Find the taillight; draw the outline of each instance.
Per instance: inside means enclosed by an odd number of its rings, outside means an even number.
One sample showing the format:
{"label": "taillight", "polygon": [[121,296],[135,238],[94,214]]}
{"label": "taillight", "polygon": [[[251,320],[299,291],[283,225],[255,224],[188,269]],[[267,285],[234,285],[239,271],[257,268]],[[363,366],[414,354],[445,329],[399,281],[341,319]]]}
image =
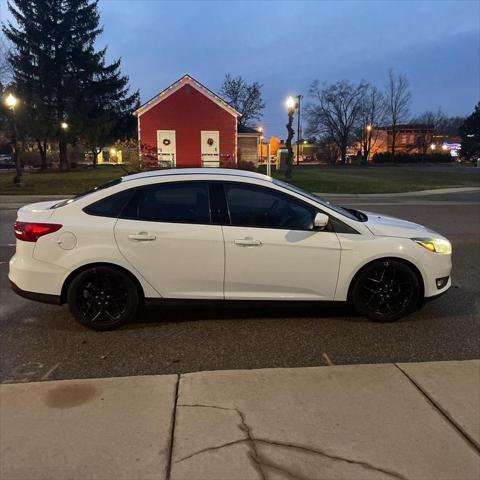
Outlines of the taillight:
{"label": "taillight", "polygon": [[39,238],[43,236],[54,232],[63,227],[59,224],[39,223],[21,222],[17,221],[14,225],[14,230],[16,238],[23,241],[32,242],[36,242]]}

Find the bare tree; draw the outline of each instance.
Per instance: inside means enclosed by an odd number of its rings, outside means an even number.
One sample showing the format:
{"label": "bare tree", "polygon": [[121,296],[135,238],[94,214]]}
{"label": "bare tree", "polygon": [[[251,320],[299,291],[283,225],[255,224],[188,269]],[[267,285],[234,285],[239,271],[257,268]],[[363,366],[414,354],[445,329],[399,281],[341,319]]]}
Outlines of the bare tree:
{"label": "bare tree", "polygon": [[465,120],[465,117],[455,116],[447,116],[440,108],[435,112],[431,111],[427,111],[415,117],[411,121],[411,123],[418,123],[432,125],[436,135],[460,135],[460,128]]}
{"label": "bare tree", "polygon": [[392,129],[392,139],[391,152],[393,157],[395,154],[397,131],[397,126],[403,122],[407,121],[411,99],[411,94],[407,77],[401,74],[397,74],[392,70],[390,69],[385,92],[387,117]]}
{"label": "bare tree", "polygon": [[240,113],[239,124],[243,126],[251,126],[254,120],[259,120],[262,115],[262,110],[266,107],[262,99],[262,84],[255,82],[249,84],[240,76],[234,77],[229,73],[226,75],[220,92],[223,98],[228,101],[230,105]]}
{"label": "bare tree", "polygon": [[347,149],[354,139],[355,131],[358,125],[362,102],[368,85],[364,81],[357,85],[353,85],[347,81],[341,81],[331,85],[322,88],[317,80],[310,87],[310,95],[314,101],[306,106],[306,115],[308,123],[307,133],[310,135],[318,135],[322,138],[331,138],[338,148],[340,152],[341,160],[345,163],[347,155]]}
{"label": "bare tree", "polygon": [[372,148],[374,147],[378,139],[379,132],[378,127],[384,122],[386,114],[386,105],[384,95],[374,86],[368,85],[365,91],[361,104],[359,114],[360,123],[359,128],[359,136],[362,146],[363,158],[364,162],[368,162]]}

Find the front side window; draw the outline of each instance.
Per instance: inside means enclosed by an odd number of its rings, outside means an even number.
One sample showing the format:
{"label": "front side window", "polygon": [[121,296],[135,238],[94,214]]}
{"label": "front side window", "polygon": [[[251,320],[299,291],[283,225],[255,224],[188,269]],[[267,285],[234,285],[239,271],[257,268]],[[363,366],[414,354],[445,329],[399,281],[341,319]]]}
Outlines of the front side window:
{"label": "front side window", "polygon": [[307,205],[275,190],[243,184],[225,183],[225,191],[232,226],[245,226],[265,228],[273,228],[293,230],[312,230],[314,217],[316,212],[314,208]]}
{"label": "front side window", "polygon": [[139,188],[134,196],[130,201],[121,214],[121,218],[171,223],[181,223],[204,224],[210,223],[210,212],[208,186],[205,182],[174,182],[168,183],[155,184]]}

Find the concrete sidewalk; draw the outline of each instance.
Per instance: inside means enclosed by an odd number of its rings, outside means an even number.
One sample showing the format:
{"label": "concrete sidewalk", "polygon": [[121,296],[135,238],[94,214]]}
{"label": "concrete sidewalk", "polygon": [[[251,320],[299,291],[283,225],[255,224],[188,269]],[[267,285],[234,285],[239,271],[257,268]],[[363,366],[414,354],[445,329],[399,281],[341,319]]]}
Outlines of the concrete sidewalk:
{"label": "concrete sidewalk", "polygon": [[1,385],[0,422],[0,479],[5,480],[165,479],[212,480],[364,479],[459,480],[480,478],[480,361],[341,366],[307,368],[204,372],[178,375],[42,382],[38,383]]}

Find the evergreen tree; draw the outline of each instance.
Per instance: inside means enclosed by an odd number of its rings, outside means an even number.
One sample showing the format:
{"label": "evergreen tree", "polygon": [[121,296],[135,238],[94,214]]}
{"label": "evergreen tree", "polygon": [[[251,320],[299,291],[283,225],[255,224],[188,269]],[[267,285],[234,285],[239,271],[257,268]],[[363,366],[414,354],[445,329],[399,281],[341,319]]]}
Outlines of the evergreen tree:
{"label": "evergreen tree", "polygon": [[[58,142],[61,169],[68,170],[67,143],[83,137],[90,146],[98,146],[106,141],[123,115],[132,110],[138,99],[138,93],[128,94],[128,78],[120,74],[120,59],[109,65],[105,59],[106,49],[96,51],[95,42],[102,29],[99,25],[98,0],[10,0],[9,8],[18,26],[10,23],[3,28],[5,34],[14,46],[9,57],[13,70],[16,90],[24,101],[30,135],[45,146],[47,138]],[[67,129],[60,128],[63,121],[69,125]]]}
{"label": "evergreen tree", "polygon": [[466,118],[464,123],[460,129],[462,137],[460,156],[464,158],[473,161],[480,159],[480,101],[475,107],[474,112]]}

